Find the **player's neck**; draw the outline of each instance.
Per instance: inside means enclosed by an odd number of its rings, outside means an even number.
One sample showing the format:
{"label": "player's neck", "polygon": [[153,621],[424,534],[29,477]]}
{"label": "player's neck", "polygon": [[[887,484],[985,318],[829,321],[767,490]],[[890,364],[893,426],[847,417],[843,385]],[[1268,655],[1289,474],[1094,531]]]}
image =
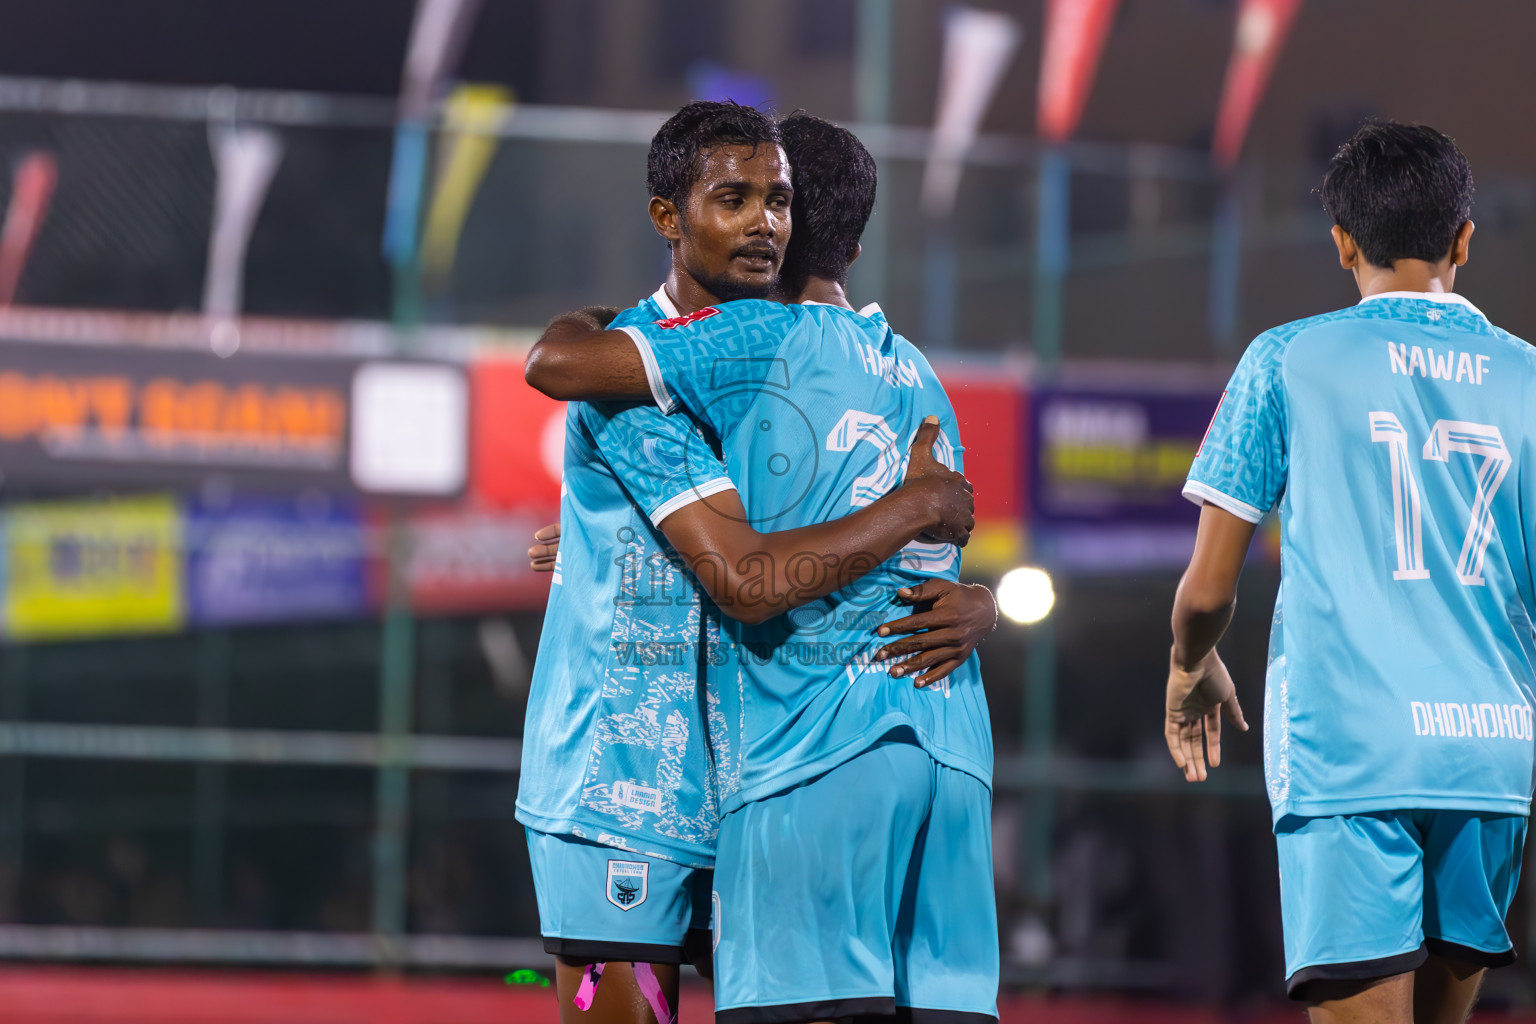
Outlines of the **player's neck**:
{"label": "player's neck", "polygon": [[798,302],[814,302],[854,309],[846,297],[844,287],[834,280],[815,276],[809,276],[797,299]]}
{"label": "player's neck", "polygon": [[1361,261],[1354,269],[1355,278],[1362,298],[1389,292],[1427,292],[1446,293],[1454,291],[1456,265],[1448,259],[1437,263],[1413,259],[1399,259],[1390,267],[1378,267]]}
{"label": "player's neck", "polygon": [[682,270],[674,263],[663,286],[666,295],[671,299],[680,315],[689,315],[701,309],[718,304],[719,300],[702,286],[692,275]]}

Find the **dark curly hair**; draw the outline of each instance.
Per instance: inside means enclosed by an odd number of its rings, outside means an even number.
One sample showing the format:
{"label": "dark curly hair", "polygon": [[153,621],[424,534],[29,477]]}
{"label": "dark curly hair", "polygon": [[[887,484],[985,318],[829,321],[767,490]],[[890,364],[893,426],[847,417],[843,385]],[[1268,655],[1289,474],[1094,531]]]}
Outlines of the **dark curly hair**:
{"label": "dark curly hair", "polygon": [[1398,259],[1415,259],[1435,263],[1447,257],[1459,229],[1470,217],[1475,183],[1468,162],[1449,136],[1428,126],[1384,121],[1364,124],[1334,155],[1320,189],[1322,205],[1335,222],[1354,239],[1366,261],[1376,266],[1390,268]]}
{"label": "dark curly hair", "polygon": [[707,152],[718,146],[741,145],[751,146],[780,144],[779,130],[768,116],[753,108],[731,102],[697,101],[686,105],[664,123],[654,136],[648,153],[646,185],[650,195],[668,200],[681,210],[685,207],[688,190],[698,181]]}
{"label": "dark curly hair", "polygon": [[793,231],[781,271],[781,290],[787,295],[798,295],[809,276],[825,277],[845,286],[849,267],[857,254],[859,240],[872,212],[876,198],[877,170],[872,156],[852,132],[800,110],[780,120],[778,129],[792,168],[794,192],[791,209]]}

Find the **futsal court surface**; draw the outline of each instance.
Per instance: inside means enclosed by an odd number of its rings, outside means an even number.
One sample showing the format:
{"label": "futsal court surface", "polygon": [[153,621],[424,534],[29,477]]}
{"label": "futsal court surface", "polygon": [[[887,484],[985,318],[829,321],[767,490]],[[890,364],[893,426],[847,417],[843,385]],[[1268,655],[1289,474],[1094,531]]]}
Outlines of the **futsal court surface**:
{"label": "futsal court surface", "polygon": [[[547,1024],[555,1024],[559,1015],[551,992],[535,984],[509,985],[499,979],[397,978],[352,975],[209,972],[107,968],[18,968],[0,969],[0,1020],[7,1024]],[[1006,994],[1000,1006],[1001,1024],[1293,1024],[1302,1018],[1294,1004],[1222,1009],[1151,1000]],[[711,1020],[711,1002],[702,986],[685,987],[680,1009],[681,1024],[703,1024]],[[1536,1014],[1508,1015],[1480,1008],[1475,1019],[1481,1024],[1536,1023]]]}

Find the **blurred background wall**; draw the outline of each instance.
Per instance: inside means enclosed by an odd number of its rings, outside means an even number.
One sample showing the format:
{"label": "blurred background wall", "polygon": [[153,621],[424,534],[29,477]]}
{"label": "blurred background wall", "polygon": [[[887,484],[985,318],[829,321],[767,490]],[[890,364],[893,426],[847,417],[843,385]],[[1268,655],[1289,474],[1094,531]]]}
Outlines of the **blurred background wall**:
{"label": "blurred background wall", "polygon": [[[857,302],[876,301],[939,365],[963,423],[983,528],[965,558],[968,578],[992,584],[1020,564],[1049,572],[1056,604],[1039,623],[1005,622],[981,650],[999,752],[994,832],[1007,983],[1041,990],[1148,993],[1232,1006],[1281,994],[1278,903],[1257,732],[1227,742],[1227,763],[1200,789],[1177,779],[1158,733],[1170,600],[1196,515],[1176,494],[1226,375],[1249,338],[1270,325],[1353,302],[1314,192],[1328,156],[1364,117],[1428,121],[1456,136],[1479,179],[1473,259],[1457,283],[1497,323],[1521,335],[1536,331],[1536,140],[1520,127],[1536,115],[1536,10],[1512,0],[1453,6],[1414,0],[1303,3],[1269,50],[1274,63],[1234,161],[1210,155],[1228,69],[1249,7],[1296,8],[1235,0],[1088,0],[1110,18],[1066,137],[1041,137],[1039,114],[1047,4],[980,0],[1018,33],[960,161],[952,207],[923,211],[953,6],[936,0],[491,0],[467,10],[462,46],[418,110],[400,99],[415,0],[0,0],[0,588],[0,958],[486,972],[546,967],[514,798],[523,711],[547,583],[525,570],[528,535],[556,515],[560,410],[521,384],[521,353],[549,316],[586,303],[633,304],[665,276],[667,252],[645,218],[645,145],[666,114],[691,98],[733,98],[784,113],[800,107],[854,126],[880,161],[881,198],[851,285]],[[1257,541],[1227,648],[1251,717],[1257,718],[1277,569],[1272,533]],[[1527,975],[1506,970],[1488,982],[1493,1003],[1530,1003]],[[387,425],[431,408],[433,439],[403,438]],[[1511,923],[1523,950],[1536,923],[1522,895]],[[384,472],[402,443],[412,473]]]}

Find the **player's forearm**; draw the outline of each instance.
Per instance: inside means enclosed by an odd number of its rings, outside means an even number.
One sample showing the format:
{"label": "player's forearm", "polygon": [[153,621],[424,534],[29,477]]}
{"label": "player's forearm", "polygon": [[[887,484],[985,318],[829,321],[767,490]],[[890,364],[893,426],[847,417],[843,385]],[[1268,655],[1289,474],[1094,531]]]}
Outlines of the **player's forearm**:
{"label": "player's forearm", "polygon": [[774,533],[760,533],[743,524],[689,559],[703,589],[727,615],[750,624],[759,623],[851,585],[941,521],[939,509],[925,487],[902,487],[872,504],[838,520]]}
{"label": "player's forearm", "polygon": [[1186,573],[1180,584],[1175,601],[1172,619],[1174,639],[1173,656],[1175,664],[1183,670],[1190,671],[1204,659],[1217,645],[1231,621],[1235,607],[1235,588],[1212,586]]}
{"label": "player's forearm", "polygon": [[563,401],[653,401],[642,360],[632,340],[620,330],[602,330],[587,310],[555,317],[529,353],[525,363],[525,379],[528,384],[549,397]]}

